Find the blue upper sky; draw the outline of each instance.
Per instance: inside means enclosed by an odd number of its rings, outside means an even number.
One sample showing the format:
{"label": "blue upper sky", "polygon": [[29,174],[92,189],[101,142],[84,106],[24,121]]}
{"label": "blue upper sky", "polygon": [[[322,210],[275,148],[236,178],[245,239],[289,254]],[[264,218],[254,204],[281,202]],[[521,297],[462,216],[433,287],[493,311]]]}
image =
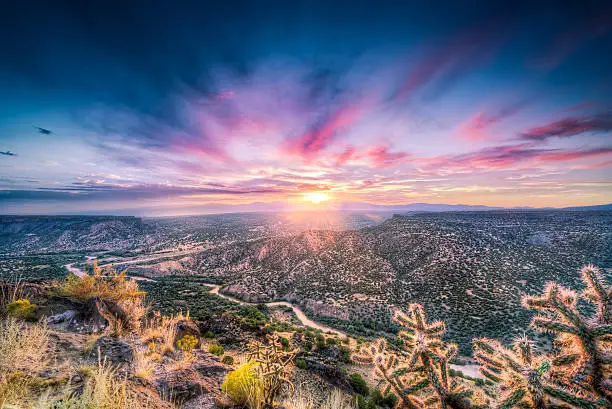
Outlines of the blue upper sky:
{"label": "blue upper sky", "polygon": [[608,1],[327,1],[297,2],[245,1],[201,2],[24,2],[6,7],[0,18],[0,203],[5,213],[131,212],[141,214],[177,214],[254,202],[298,202],[315,191],[334,202],[364,202],[394,204],[418,202],[548,206],[585,205],[612,202],[612,55],[612,4]]}

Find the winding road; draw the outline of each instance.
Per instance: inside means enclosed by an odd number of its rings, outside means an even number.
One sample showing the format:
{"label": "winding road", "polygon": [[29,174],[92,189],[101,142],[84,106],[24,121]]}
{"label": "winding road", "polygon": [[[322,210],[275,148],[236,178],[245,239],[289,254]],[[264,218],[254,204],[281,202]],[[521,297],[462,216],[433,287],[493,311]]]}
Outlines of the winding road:
{"label": "winding road", "polygon": [[[264,303],[268,307],[283,306],[291,308],[302,325],[318,329],[324,332],[337,334],[339,336],[343,337],[347,334],[309,319],[300,308],[288,302],[281,301]],[[246,305],[255,306],[255,303],[250,303],[228,295],[219,292],[222,286],[214,284],[206,284],[210,289],[210,293],[241,305]],[[450,364],[452,368],[460,371],[469,376],[476,378],[482,378],[478,365],[471,364],[463,365],[458,365]],[[68,271],[80,277],[83,277],[84,271],[77,267],[72,266],[74,263],[63,265]],[[133,276],[128,276],[136,280],[155,282],[155,280],[149,278]],[[88,256],[87,260],[90,264],[94,258]]]}
{"label": "winding road", "polygon": [[[322,331],[336,334],[343,337],[347,334],[309,319],[303,311],[298,307],[288,302],[280,301],[275,302],[263,303],[267,306],[271,307],[280,306],[284,306],[292,309],[295,314],[302,325],[314,328]],[[205,284],[211,288],[210,293],[241,305],[246,305],[255,306],[256,304],[243,301],[231,296],[223,294],[219,292],[222,286],[213,284]],[[75,263],[65,264],[64,266],[68,271],[77,276],[81,277],[85,274],[83,270],[73,265]],[[135,276],[127,276],[138,281],[144,281],[155,282],[155,280],[148,278]],[[95,258],[88,256],[86,260],[90,263]],[[130,262],[126,262],[122,263],[111,263],[106,265],[121,264],[126,264]],[[153,259],[146,259],[149,261]]]}

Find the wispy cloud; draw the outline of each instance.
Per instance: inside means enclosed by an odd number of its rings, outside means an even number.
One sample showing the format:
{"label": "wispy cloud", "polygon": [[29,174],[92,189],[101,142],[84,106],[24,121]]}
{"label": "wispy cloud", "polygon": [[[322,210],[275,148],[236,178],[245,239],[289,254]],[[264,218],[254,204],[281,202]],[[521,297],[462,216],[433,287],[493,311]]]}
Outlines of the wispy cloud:
{"label": "wispy cloud", "polygon": [[532,128],[524,132],[519,135],[521,139],[535,141],[543,141],[553,138],[567,138],[585,133],[606,132],[612,131],[612,112],[606,112],[594,115],[572,116],[557,120],[542,126]]}

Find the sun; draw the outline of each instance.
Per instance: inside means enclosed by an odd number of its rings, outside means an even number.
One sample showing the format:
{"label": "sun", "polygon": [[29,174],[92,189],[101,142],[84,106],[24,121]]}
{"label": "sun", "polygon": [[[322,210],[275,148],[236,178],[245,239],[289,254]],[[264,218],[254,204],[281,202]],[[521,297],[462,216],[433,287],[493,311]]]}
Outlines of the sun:
{"label": "sun", "polygon": [[318,192],[308,192],[310,193],[305,193],[303,199],[310,202],[314,204],[319,204],[326,201],[330,200],[330,196],[324,193]]}

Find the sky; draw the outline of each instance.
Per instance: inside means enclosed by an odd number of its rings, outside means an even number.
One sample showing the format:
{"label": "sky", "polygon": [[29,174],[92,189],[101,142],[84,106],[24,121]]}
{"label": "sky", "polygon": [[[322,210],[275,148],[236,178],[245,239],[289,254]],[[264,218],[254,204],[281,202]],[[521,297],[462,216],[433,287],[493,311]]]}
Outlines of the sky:
{"label": "sky", "polygon": [[493,206],[565,207],[611,203],[612,195],[612,4],[608,1],[334,1],[227,1],[211,2],[103,1],[15,2],[0,15],[0,214],[94,213],[177,214],[212,211],[262,209],[273,204],[312,206],[357,203],[392,205],[414,203],[477,204]]}

